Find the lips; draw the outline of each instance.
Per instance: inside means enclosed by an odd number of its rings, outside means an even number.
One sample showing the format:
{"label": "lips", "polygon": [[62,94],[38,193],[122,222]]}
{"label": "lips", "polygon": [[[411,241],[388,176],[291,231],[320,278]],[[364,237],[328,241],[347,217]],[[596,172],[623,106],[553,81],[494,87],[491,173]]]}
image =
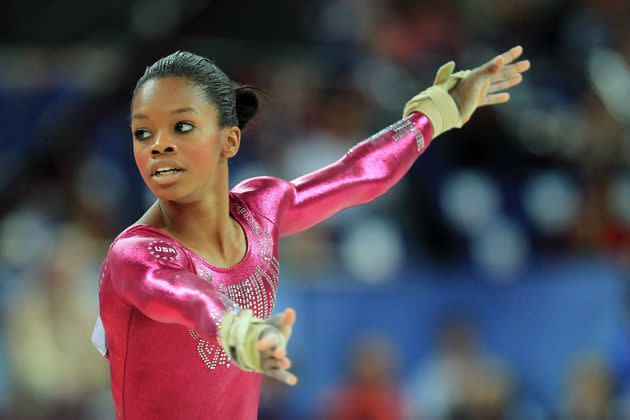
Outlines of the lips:
{"label": "lips", "polygon": [[179,178],[185,171],[179,163],[175,161],[171,160],[161,160],[153,163],[150,169],[151,179],[161,184],[169,183]]}
{"label": "lips", "polygon": [[151,175],[157,177],[168,176],[182,171],[181,169],[168,167],[163,167],[165,168],[159,168]]}

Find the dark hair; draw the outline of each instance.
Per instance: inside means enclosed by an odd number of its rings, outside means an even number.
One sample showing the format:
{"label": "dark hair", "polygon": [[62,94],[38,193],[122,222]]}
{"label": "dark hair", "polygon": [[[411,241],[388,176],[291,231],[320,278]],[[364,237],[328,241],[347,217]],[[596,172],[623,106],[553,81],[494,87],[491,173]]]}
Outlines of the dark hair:
{"label": "dark hair", "polygon": [[139,79],[133,92],[134,99],[139,88],[147,81],[165,77],[179,77],[187,79],[194,83],[202,92],[208,102],[216,106],[219,114],[219,124],[223,126],[230,126],[235,125],[243,130],[250,119],[254,117],[258,110],[260,102],[253,86],[242,86],[232,81],[215,63],[208,59],[186,51],[178,51],[160,59],[151,65],[147,67],[143,76]]}

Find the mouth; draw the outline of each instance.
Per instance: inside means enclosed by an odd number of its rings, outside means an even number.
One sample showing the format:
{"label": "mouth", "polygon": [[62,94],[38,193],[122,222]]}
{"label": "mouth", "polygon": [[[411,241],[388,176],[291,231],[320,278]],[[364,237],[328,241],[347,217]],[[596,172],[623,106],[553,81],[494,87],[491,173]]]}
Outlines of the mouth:
{"label": "mouth", "polygon": [[153,172],[152,177],[157,177],[168,176],[179,172],[183,172],[183,169],[176,168],[170,167],[166,167],[164,168],[159,168]]}
{"label": "mouth", "polygon": [[157,169],[151,174],[151,178],[155,181],[161,184],[168,183],[173,181],[179,178],[185,171],[185,170],[179,168],[171,167],[162,167]]}

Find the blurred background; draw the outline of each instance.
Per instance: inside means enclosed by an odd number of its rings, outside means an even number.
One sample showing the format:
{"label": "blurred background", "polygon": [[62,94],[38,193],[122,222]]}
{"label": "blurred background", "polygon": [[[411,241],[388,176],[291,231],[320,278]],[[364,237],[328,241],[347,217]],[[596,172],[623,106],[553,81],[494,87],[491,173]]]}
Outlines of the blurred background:
{"label": "blurred background", "polygon": [[440,136],[397,187],[371,204],[349,210],[281,244],[282,273],[277,308],[295,307],[299,318],[289,350],[301,383],[294,389],[266,381],[261,399],[260,419],[630,419],[630,332],[628,328],[630,252],[630,3],[626,0],[442,0],[341,0],[279,1],[143,0],[103,2],[8,0],[0,17],[0,108],[2,116],[0,206],[0,417],[10,419],[113,419],[107,363],[91,345],[90,336],[97,313],[98,268],[113,237],[137,219],[153,199],[133,166],[128,110],[132,89],[145,67],[164,55],[183,48],[211,58],[236,81],[255,85],[271,93],[260,116],[247,128],[239,155],[231,162],[232,185],[250,176],[271,175],[292,179],[338,159],[354,144],[398,119],[405,101],[430,84],[439,65],[454,58],[461,69],[476,66],[514,45],[522,44],[533,66],[506,106],[480,109],[465,127]]}

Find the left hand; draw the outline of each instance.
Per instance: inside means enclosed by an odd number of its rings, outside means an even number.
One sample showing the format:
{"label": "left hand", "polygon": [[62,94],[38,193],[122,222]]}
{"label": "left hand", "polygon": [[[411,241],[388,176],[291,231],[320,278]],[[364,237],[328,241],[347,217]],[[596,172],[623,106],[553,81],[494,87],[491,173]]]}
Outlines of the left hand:
{"label": "left hand", "polygon": [[288,371],[292,364],[286,353],[286,345],[289,340],[292,333],[292,329],[296,319],[296,313],[292,308],[288,308],[283,312],[270,317],[266,322],[275,328],[267,328],[262,334],[257,344],[257,348],[260,354],[262,370],[263,373],[281,382],[291,385],[297,384],[298,379],[294,374]]}
{"label": "left hand", "polygon": [[509,101],[511,95],[506,92],[499,92],[520,84],[523,79],[521,74],[530,68],[530,60],[523,60],[510,64],[524,52],[522,46],[517,46],[487,62],[474,70],[464,78],[460,80],[450,92],[460,112],[462,123],[466,123],[478,107],[499,104]]}

